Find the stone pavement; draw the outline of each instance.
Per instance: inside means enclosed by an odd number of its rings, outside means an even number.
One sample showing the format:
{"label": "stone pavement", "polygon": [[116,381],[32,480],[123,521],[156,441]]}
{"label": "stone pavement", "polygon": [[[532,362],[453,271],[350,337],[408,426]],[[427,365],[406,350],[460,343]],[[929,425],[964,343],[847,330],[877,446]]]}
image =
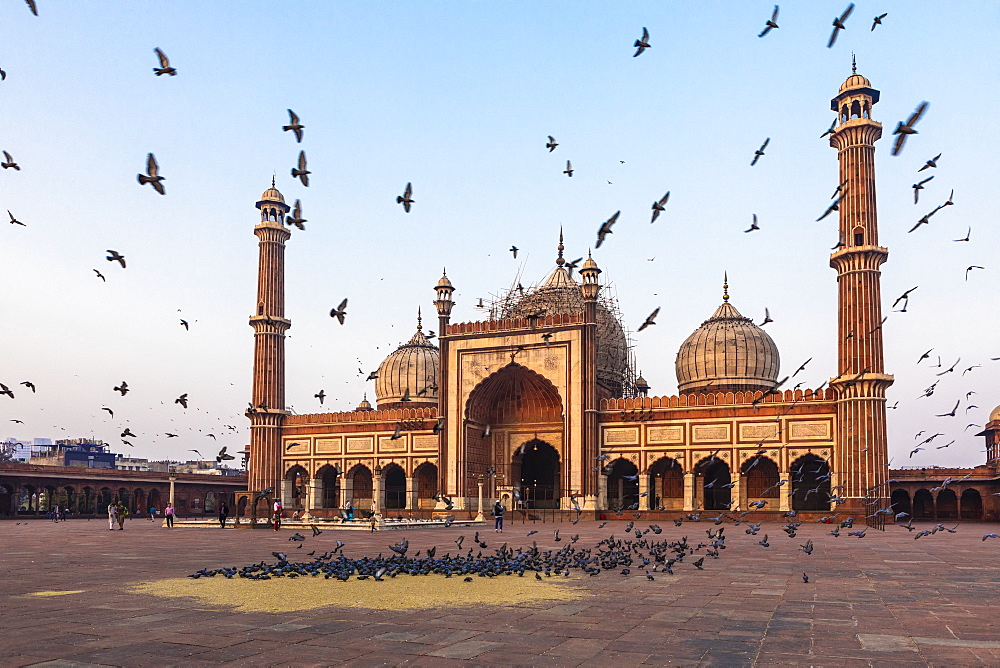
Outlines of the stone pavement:
{"label": "stone pavement", "polygon": [[[103,520],[17,523],[0,521],[4,576],[0,584],[0,666],[306,665],[414,665],[441,668],[452,664],[593,666],[666,665],[776,665],[844,666],[865,665],[1000,665],[1000,622],[996,599],[1000,578],[1000,539],[981,540],[998,525],[962,524],[956,534],[942,533],[914,540],[914,533],[890,525],[884,533],[871,530],[865,538],[831,537],[827,525],[804,525],[796,538],[789,538],[775,525],[766,525],[758,537],[727,523],[727,549],[700,572],[687,562],[675,565],[675,576],[655,574],[652,582],[635,566],[629,576],[609,571],[594,577],[573,576],[563,586],[580,588],[585,595],[573,602],[547,602],[396,611],[330,606],[282,614],[238,612],[188,599],[167,599],[128,592],[131,583],[184,576],[198,569],[271,560],[271,550],[289,551],[288,532],[164,528],[144,520],[131,520],[124,531],[109,531]],[[305,549],[331,550],[337,539],[345,541],[347,556],[376,555],[407,534],[411,553],[437,544],[441,554],[463,533],[471,543],[471,529],[455,528],[370,534],[332,530],[306,540]],[[552,529],[560,526],[563,537],[580,534],[579,546],[589,547],[612,533],[622,536],[623,522],[577,524],[513,524],[501,538],[515,548],[537,539],[541,549],[566,546],[553,541]],[[705,540],[709,522],[666,527],[659,538]],[[482,533],[491,550],[502,542],[488,527]],[[816,542],[812,556],[797,549],[808,537]],[[757,545],[766,531],[771,547]]]}

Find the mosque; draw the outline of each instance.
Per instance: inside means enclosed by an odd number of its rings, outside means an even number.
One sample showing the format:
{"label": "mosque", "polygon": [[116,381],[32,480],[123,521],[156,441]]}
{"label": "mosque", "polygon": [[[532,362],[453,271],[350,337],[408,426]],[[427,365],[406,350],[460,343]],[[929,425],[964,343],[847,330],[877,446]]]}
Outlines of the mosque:
{"label": "mosque", "polygon": [[[564,258],[561,234],[554,268],[537,286],[509,291],[489,306],[486,320],[451,322],[454,285],[445,272],[435,286],[437,344],[418,318],[415,334],[381,363],[375,386],[375,407],[363,400],[354,411],[293,415],[284,408],[284,337],[291,323],[284,313],[284,248],[292,233],[284,220],[290,208],[273,185],[258,200],[259,273],[257,310],[250,320],[255,338],[250,442],[247,459],[250,491],[281,497],[285,505],[317,517],[334,516],[344,504],[396,514],[438,510],[477,511],[484,493],[514,508],[601,511],[813,511],[863,517],[889,505],[885,393],[894,378],[884,372],[880,268],[889,254],[878,242],[873,147],[883,128],[870,114],[881,93],[855,71],[843,83],[830,105],[838,117],[829,142],[837,151],[842,195],[838,207],[840,243],[829,258],[838,280],[837,368],[829,381],[817,389],[789,389],[774,340],[730,303],[727,285],[716,308],[681,345],[676,358],[677,395],[648,397],[648,384],[634,369],[627,335],[613,299],[602,291],[600,266],[589,256],[575,274]],[[1000,440],[1000,413],[989,426],[988,439]]]}

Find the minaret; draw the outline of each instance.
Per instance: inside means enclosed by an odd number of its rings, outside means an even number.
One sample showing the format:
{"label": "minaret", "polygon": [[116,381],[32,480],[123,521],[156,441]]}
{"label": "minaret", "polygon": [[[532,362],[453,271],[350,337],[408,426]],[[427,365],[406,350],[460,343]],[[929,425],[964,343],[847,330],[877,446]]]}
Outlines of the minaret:
{"label": "minaret", "polygon": [[[597,389],[597,300],[601,288],[598,277],[601,271],[588,251],[588,257],[580,269],[582,283],[580,288],[584,301],[584,324],[581,350],[583,415],[582,472],[583,486],[579,491],[583,496],[588,508],[596,508],[601,491],[598,482],[600,473],[591,469],[590,463],[596,461],[600,453],[598,414],[599,403]],[[563,260],[562,230],[560,230],[559,257],[557,262],[561,267]]]}
{"label": "minaret", "polygon": [[[447,335],[447,329],[454,304],[452,297],[454,288],[447,276],[445,267],[442,277],[435,286],[436,296],[435,304],[439,319],[438,334],[439,349],[438,380],[438,415],[440,422],[438,457],[438,481],[439,491],[450,496],[458,492],[458,489],[448,490],[449,475],[448,448],[448,408],[449,383],[448,365],[449,341]],[[439,500],[438,507],[443,508],[446,504]],[[453,427],[461,431],[462,425],[458,424]]]}
{"label": "minaret", "polygon": [[842,510],[868,515],[874,512],[871,508],[883,508],[885,503],[867,505],[868,501],[887,498],[888,465],[885,394],[894,377],[884,374],[880,267],[888,257],[888,250],[878,244],[874,162],[874,143],[882,136],[882,125],[871,118],[871,107],[879,101],[879,94],[865,77],[857,74],[855,66],[831,103],[831,109],[838,114],[838,122],[829,143],[839,151],[839,237],[844,245],[831,254],[830,266],[838,272],[838,376],[829,383],[837,393],[838,425],[835,471],[837,483],[844,486],[838,493],[848,499]]}
{"label": "minaret", "polygon": [[272,498],[279,493],[282,474],[281,426],[286,415],[285,400],[284,336],[291,323],[284,316],[284,257],[285,243],[292,235],[284,224],[284,217],[290,208],[272,181],[272,186],[263,193],[256,206],[261,212],[260,222],[253,230],[259,241],[258,290],[255,314],[248,319],[254,330],[254,359],[251,408],[246,412],[251,424],[248,466],[248,484],[250,492],[273,488]]}

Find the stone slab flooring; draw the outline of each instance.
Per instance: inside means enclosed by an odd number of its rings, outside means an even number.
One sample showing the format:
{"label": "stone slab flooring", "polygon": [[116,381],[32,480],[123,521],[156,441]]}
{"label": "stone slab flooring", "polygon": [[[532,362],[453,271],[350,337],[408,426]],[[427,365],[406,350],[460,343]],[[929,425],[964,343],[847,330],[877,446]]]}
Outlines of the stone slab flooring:
{"label": "stone slab flooring", "polygon": [[[301,551],[287,539],[293,531],[164,529],[157,523],[134,519],[121,531],[112,531],[100,520],[0,522],[3,574],[0,585],[0,662],[1,666],[332,665],[407,665],[443,667],[453,664],[592,666],[668,665],[940,666],[1000,664],[1000,539],[981,540],[1000,526],[962,523],[954,534],[944,532],[914,540],[915,533],[890,524],[885,532],[870,530],[865,538],[828,536],[829,525],[807,524],[791,539],[776,525],[765,525],[758,536],[745,535],[744,527],[726,523],[727,548],[700,571],[688,563],[677,563],[674,576],[655,573],[651,582],[641,566],[625,577],[616,571],[588,577],[577,574],[558,585],[580,589],[578,600],[492,605],[490,601],[424,610],[371,610],[333,605],[290,613],[240,612],[191,599],[160,598],[128,591],[133,583],[185,576],[195,570],[273,560],[272,551],[286,551],[293,560],[311,550],[328,551],[340,538],[349,557],[386,553],[404,532],[368,534],[330,529],[314,539],[309,533]],[[491,551],[505,542],[512,547],[562,548],[578,533],[578,547],[589,547],[613,533],[623,536],[624,522],[577,524],[512,524],[501,537],[489,529],[481,532]],[[465,534],[468,549],[473,529],[454,527],[408,533],[411,554],[437,544],[439,554],[455,550],[454,539]],[[662,538],[706,541],[711,522],[664,526]],[[808,556],[798,548],[811,537],[816,550]],[[554,528],[561,528],[562,542],[553,542]],[[767,532],[770,548],[757,544]]]}

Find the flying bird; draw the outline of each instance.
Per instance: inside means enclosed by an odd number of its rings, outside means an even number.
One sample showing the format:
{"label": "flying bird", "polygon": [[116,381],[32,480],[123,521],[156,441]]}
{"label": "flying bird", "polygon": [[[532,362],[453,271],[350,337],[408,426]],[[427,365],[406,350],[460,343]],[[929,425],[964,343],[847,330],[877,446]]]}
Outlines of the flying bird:
{"label": "flying bird", "polygon": [[931,159],[926,161],[925,165],[920,168],[917,172],[923,171],[929,168],[937,168],[937,162],[941,157],[943,153],[939,153]]}
{"label": "flying bird", "polygon": [[412,185],[408,182],[406,185],[403,195],[396,197],[396,202],[403,205],[405,212],[409,214],[411,206],[415,200],[412,199]]}
{"label": "flying bird", "polygon": [[16,219],[10,211],[11,210],[7,210],[8,214],[10,218],[10,223],[22,226],[26,226],[24,223]]}
{"label": "flying bird", "polygon": [[36,4],[36,0],[25,0],[29,8],[33,15],[38,16],[37,8]]}
{"label": "flying bird", "polygon": [[550,153],[555,150],[558,145],[553,137],[550,134],[548,137],[548,141],[545,146],[548,148]]}
{"label": "flying bird", "polygon": [[650,48],[650,44],[648,42],[649,38],[649,34],[647,28],[643,26],[642,38],[636,40],[633,46],[638,47],[636,52],[632,57],[636,57],[642,53],[646,48]]}
{"label": "flying bird", "polygon": [[30,381],[23,381],[19,383],[32,391],[32,393],[36,393],[36,386]]}
{"label": "flying bird", "polygon": [[768,136],[760,147],[760,148],[755,151],[753,161],[752,159],[751,166],[756,165],[758,161],[761,156],[765,155],[764,150],[769,143],[770,139]]}
{"label": "flying bird", "polygon": [[778,24],[776,23],[779,12],[779,6],[775,5],[770,19],[766,23],[765,28],[758,35],[759,39],[763,37],[767,34],[773,29],[779,28]]}
{"label": "flying bird", "polygon": [[6,78],[6,73],[1,67],[0,69],[0,81],[4,81]]}
{"label": "flying bird", "polygon": [[935,416],[939,417],[955,417],[957,409],[960,403],[960,399],[955,405],[951,411],[944,414],[939,414]]}
{"label": "flying bird", "polygon": [[895,307],[900,301],[904,301],[904,305],[901,312],[905,312],[908,305],[908,295],[917,289],[920,286],[916,286],[906,291],[895,300],[891,308],[895,308]]}
{"label": "flying bird", "polygon": [[188,394],[184,393],[177,398],[174,402],[176,404],[180,404],[185,410],[188,406]]}
{"label": "flying bird", "polygon": [[303,135],[304,126],[300,123],[299,117],[291,109],[287,109],[290,121],[288,125],[283,126],[283,131],[292,131],[296,137],[297,143],[301,143]]}
{"label": "flying bird", "polygon": [[929,102],[923,101],[909,117],[905,122],[901,121],[898,124],[893,134],[897,136],[891,152],[893,156],[899,155],[903,148],[907,137],[918,132],[913,126],[917,123],[927,109]]}
{"label": "flying bird", "polygon": [[562,172],[568,175],[568,177],[572,177],[574,171],[571,165],[570,159],[569,161],[568,159],[566,163],[566,169]]}
{"label": "flying bird", "polygon": [[608,234],[612,234],[611,228],[617,221],[620,214],[620,209],[599,227],[598,234],[598,239],[595,248],[599,248],[602,244]]}
{"label": "flying bird", "polygon": [[850,3],[841,16],[834,19],[832,24],[834,28],[827,45],[830,49],[835,43],[839,31],[845,29],[844,22],[850,15],[854,8],[854,4]]}
{"label": "flying bird", "polygon": [[102,281],[106,282],[106,278],[105,277],[101,272],[96,269],[93,269],[97,277],[101,279]]}
{"label": "flying bird", "polygon": [[10,154],[5,150],[3,152],[4,158],[4,162],[0,163],[0,167],[4,169],[12,168],[16,170],[16,171],[20,171],[20,166],[15,162]]}
{"label": "flying bird", "polygon": [[918,204],[919,192],[920,190],[924,189],[924,184],[928,182],[934,178],[934,176],[931,176],[917,183],[911,185],[914,191],[914,204]]}
{"label": "flying bird", "polygon": [[109,414],[112,418],[114,417],[114,413],[113,410],[107,407],[102,407],[101,411],[102,410],[103,410],[109,413]]}
{"label": "flying bird", "polygon": [[822,134],[820,136],[821,139],[825,137],[834,133],[838,120],[836,117],[832,122],[830,127]]}
{"label": "flying bird", "polygon": [[793,378],[800,372],[805,370],[806,366],[810,363],[813,358],[811,357],[798,368],[792,376]]}
{"label": "flying bird", "polygon": [[16,398],[13,392],[9,387],[2,383],[0,383],[0,395],[7,395],[12,399]]}
{"label": "flying bird", "polygon": [[118,391],[123,397],[130,391],[126,381],[123,380],[120,385],[113,388],[114,391]]}
{"label": "flying bird", "polygon": [[189,331],[189,322],[183,319],[180,319],[179,324],[180,324],[184,327],[186,331]]}
{"label": "flying bird", "polygon": [[152,68],[157,77],[166,74],[174,77],[177,73],[176,69],[170,66],[168,57],[166,55],[159,47],[153,49],[158,58],[160,66],[159,68]]}
{"label": "flying bird", "polygon": [[300,150],[298,158],[297,168],[293,168],[291,171],[292,178],[299,178],[302,184],[307,187],[309,186],[309,180],[308,176],[311,172],[307,168],[307,159],[304,150]]}
{"label": "flying bird", "polygon": [[748,233],[759,229],[757,216],[754,212],[753,217],[752,224],[750,228],[744,231],[744,233]]}
{"label": "flying bird", "polygon": [[882,19],[886,17],[888,13],[884,13],[873,18],[873,23],[871,27],[871,31],[875,30],[876,26],[882,25]]}
{"label": "flying bird", "polygon": [[147,169],[148,175],[138,174],[137,179],[140,185],[149,184],[161,195],[165,195],[165,188],[162,182],[165,180],[165,177],[160,176],[158,172],[159,168],[157,162],[153,153],[149,153],[147,157]]}
{"label": "flying bird", "polygon": [[660,307],[657,307],[645,320],[639,327],[637,331],[641,332],[647,327],[656,324],[655,319],[660,311]]}
{"label": "flying bird", "polygon": [[346,307],[348,302],[348,298],[344,298],[338,307],[331,309],[330,314],[331,317],[335,317],[339,322],[342,326],[344,323],[344,319],[346,315]]}
{"label": "flying bird", "polygon": [[513,244],[509,250],[513,254],[513,258],[516,259],[518,250],[520,250],[515,246]]}
{"label": "flying bird", "polygon": [[652,205],[652,212],[651,224],[655,221],[661,212],[664,211],[665,207],[670,195],[670,191],[667,191],[665,195],[658,201],[654,202]]}
{"label": "flying bird", "polygon": [[975,269],[979,269],[981,270],[985,269],[985,267],[974,265],[968,267],[967,268],[965,272],[965,278],[966,282],[968,280],[968,276],[971,270]]}
{"label": "flying bird", "polygon": [[300,200],[296,199],[291,216],[286,217],[286,221],[289,225],[293,225],[304,232],[304,223],[308,221],[302,217],[302,213]]}
{"label": "flying bird", "polygon": [[831,203],[830,205],[820,217],[815,220],[818,222],[822,220],[834,211],[839,211],[839,205],[843,198],[843,194]]}
{"label": "flying bird", "polygon": [[220,451],[216,457],[216,462],[220,463],[223,461],[233,460],[236,458],[232,455],[227,454],[226,449],[227,451],[227,446],[224,446]]}
{"label": "flying bird", "polygon": [[325,398],[326,394],[324,390],[322,388],[318,393],[314,395],[314,399],[315,398],[319,399],[320,404],[323,405]]}
{"label": "flying bird", "polygon": [[968,228],[966,237],[965,237],[961,239],[952,240],[955,242],[966,242],[970,241],[971,235],[971,226]]}
{"label": "flying bird", "polygon": [[106,256],[106,260],[110,262],[118,261],[124,270],[126,266],[125,256],[112,249],[107,249],[106,251],[110,255]]}
{"label": "flying bird", "polygon": [[760,325],[761,326],[765,325],[773,321],[769,314],[769,310],[766,306],[765,309],[765,318]]}

